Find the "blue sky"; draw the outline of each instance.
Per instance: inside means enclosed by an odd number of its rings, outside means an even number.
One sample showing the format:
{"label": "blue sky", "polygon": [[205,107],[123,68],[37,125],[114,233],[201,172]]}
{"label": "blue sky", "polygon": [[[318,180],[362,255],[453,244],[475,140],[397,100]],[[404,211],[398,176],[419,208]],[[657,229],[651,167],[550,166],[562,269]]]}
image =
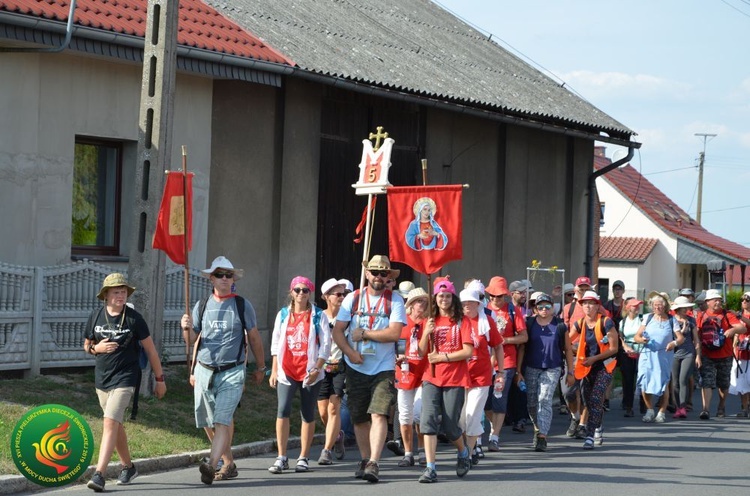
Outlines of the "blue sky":
{"label": "blue sky", "polygon": [[[437,3],[493,37],[501,45],[566,84],[597,107],[639,134],[635,139],[643,145],[630,163],[682,208],[695,218],[697,207],[698,157],[703,148],[703,140],[694,133],[711,133],[719,135],[707,142],[704,174],[702,223],[710,232],[750,247],[750,229],[739,228],[750,213],[750,199],[746,184],[750,178],[750,0],[634,0],[627,2],[580,0],[565,2],[550,0],[438,0]],[[618,147],[606,144],[609,157]]]}

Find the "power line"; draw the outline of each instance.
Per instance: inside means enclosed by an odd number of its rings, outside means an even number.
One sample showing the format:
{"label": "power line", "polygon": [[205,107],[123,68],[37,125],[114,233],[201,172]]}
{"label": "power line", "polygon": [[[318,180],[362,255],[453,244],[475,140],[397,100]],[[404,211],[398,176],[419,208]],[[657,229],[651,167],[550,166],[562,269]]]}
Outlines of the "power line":
{"label": "power line", "polygon": [[649,175],[653,175],[671,172],[683,170],[693,169],[696,166],[688,166],[690,167],[685,167],[667,170],[653,172],[647,173],[641,174],[645,176]]}
{"label": "power line", "polygon": [[728,211],[743,209],[750,208],[750,204],[745,206],[731,207],[722,209],[718,209],[714,210],[704,211],[704,213],[712,213]]}
{"label": "power line", "polygon": [[[738,8],[732,5],[726,1],[725,0],[721,0],[722,2],[723,3],[733,9],[745,16],[750,17],[750,14],[746,13]],[[747,2],[742,2],[745,3]]]}

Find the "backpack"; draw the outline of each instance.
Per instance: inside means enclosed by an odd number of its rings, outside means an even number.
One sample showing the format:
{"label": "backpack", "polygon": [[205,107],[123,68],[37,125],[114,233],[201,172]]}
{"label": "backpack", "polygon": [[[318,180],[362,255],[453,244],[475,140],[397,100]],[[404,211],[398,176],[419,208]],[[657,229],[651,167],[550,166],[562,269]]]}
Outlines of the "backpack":
{"label": "backpack", "polygon": [[[323,310],[313,304],[312,309],[312,320],[311,324],[313,329],[315,333],[316,339],[319,347],[320,345],[320,337],[317,331],[320,321]],[[281,316],[282,321],[286,320],[289,314],[289,307],[285,306],[280,310]],[[329,326],[333,327],[334,323],[329,323]]]}
{"label": "backpack", "polygon": [[367,312],[361,311],[359,308],[360,290],[358,289],[353,292],[352,310],[351,314],[361,316],[363,315],[368,316],[383,316],[389,318],[391,313],[392,299],[392,291],[387,289],[383,292],[383,297],[385,297],[384,308],[384,314],[371,314]]}
{"label": "backpack", "polygon": [[729,323],[725,313],[724,312],[721,318],[713,316],[709,316],[702,312],[701,317],[701,323],[698,330],[701,344],[701,346],[708,350],[718,350],[722,348],[725,342],[726,337],[722,325],[725,320]]}

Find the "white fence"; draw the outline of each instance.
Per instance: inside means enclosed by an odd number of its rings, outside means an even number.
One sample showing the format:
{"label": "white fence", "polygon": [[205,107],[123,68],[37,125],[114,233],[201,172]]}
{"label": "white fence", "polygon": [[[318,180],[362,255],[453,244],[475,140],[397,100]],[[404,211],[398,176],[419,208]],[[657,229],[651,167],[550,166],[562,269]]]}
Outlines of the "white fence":
{"label": "white fence", "polygon": [[[71,367],[93,365],[94,357],[83,352],[84,328],[89,314],[102,303],[96,297],[105,275],[117,270],[89,261],[82,261],[61,266],[45,267],[16,266],[0,263],[0,370],[24,370],[36,375],[44,368]],[[178,321],[184,312],[184,268],[172,267],[166,270],[165,303],[163,322],[162,353],[172,361],[184,361],[184,345]],[[198,270],[191,270],[189,276],[190,294],[195,297],[201,297],[210,291],[210,283]]]}

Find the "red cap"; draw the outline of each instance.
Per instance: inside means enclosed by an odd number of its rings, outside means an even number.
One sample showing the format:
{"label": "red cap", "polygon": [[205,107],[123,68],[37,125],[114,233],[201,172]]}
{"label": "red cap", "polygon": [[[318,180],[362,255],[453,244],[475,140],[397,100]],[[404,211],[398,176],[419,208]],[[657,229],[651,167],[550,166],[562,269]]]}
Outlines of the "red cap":
{"label": "red cap", "polygon": [[591,282],[590,278],[585,276],[581,276],[576,279],[576,281],[575,285],[579,287],[582,286],[587,286],[591,287]]}

